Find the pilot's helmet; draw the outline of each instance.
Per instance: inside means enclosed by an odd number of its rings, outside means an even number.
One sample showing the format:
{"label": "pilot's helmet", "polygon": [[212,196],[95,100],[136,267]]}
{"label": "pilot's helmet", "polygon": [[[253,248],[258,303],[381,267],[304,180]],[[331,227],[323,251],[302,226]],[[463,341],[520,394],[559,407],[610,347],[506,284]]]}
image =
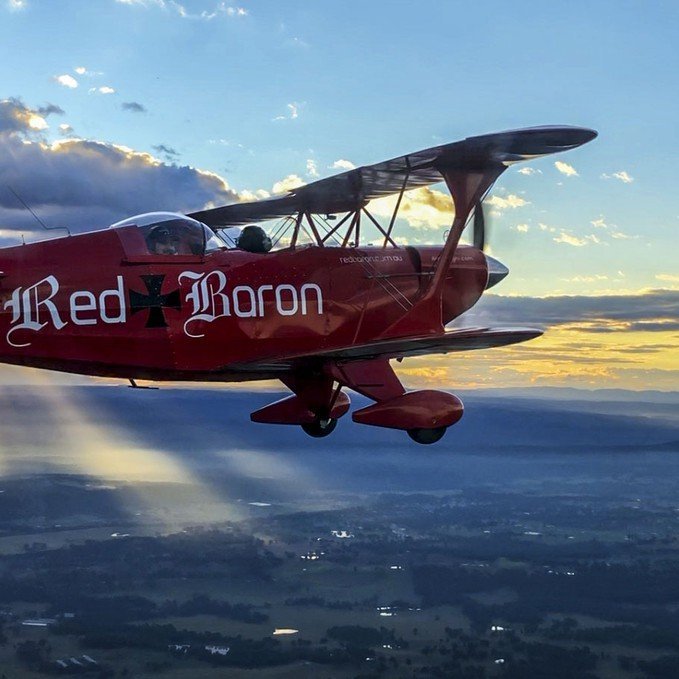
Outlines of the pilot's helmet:
{"label": "pilot's helmet", "polygon": [[178,241],[178,234],[167,226],[160,225],[152,229],[148,237],[149,240],[156,243],[170,243]]}
{"label": "pilot's helmet", "polygon": [[238,248],[255,253],[266,253],[271,249],[272,245],[271,240],[264,230],[260,226],[254,225],[249,225],[242,230],[237,242]]}

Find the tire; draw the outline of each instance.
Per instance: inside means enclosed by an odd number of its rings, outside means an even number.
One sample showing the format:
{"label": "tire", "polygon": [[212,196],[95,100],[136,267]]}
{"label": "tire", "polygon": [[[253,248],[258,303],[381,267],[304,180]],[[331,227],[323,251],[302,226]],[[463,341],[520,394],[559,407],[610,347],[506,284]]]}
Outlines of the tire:
{"label": "tire", "polygon": [[427,445],[438,442],[443,436],[447,430],[447,427],[438,427],[429,429],[421,428],[409,429],[407,432],[410,438],[414,441],[420,444]]}
{"label": "tire", "polygon": [[322,438],[327,436],[333,432],[337,424],[337,420],[332,418],[324,419],[317,418],[317,419],[310,423],[302,424],[301,426],[305,433],[314,438]]}

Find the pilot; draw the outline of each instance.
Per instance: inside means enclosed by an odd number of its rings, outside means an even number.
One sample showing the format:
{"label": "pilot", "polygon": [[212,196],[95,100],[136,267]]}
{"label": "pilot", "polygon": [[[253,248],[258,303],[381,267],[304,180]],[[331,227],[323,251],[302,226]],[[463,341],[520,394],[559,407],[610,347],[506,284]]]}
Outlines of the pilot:
{"label": "pilot", "polygon": [[147,238],[147,242],[150,252],[154,254],[169,255],[175,255],[179,253],[179,236],[167,226],[161,226],[156,227],[152,230]]}
{"label": "pilot", "polygon": [[265,253],[270,251],[272,246],[271,240],[264,230],[260,227],[255,225],[249,225],[242,230],[237,241],[237,246],[241,249],[255,253]]}

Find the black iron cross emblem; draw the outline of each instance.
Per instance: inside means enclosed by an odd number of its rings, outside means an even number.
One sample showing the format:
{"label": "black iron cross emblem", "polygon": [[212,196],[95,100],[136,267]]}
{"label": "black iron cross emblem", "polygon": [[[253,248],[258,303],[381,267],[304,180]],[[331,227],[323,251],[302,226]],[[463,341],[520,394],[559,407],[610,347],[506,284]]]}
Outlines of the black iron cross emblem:
{"label": "black iron cross emblem", "polygon": [[142,275],[141,277],[149,294],[145,294],[130,290],[130,309],[132,314],[148,309],[149,313],[145,327],[152,328],[167,327],[163,309],[170,308],[180,311],[181,301],[179,289],[167,294],[160,294],[165,275],[160,273],[159,275]]}

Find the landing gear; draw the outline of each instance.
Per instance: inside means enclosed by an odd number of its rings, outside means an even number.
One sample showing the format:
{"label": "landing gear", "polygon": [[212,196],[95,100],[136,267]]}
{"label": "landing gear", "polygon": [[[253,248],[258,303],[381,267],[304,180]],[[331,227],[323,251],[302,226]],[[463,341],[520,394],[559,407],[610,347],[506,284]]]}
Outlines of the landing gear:
{"label": "landing gear", "polygon": [[448,427],[444,427],[432,428],[428,429],[422,428],[418,428],[408,429],[407,432],[410,438],[417,443],[426,445],[436,443],[443,437]]}
{"label": "landing gear", "polygon": [[302,429],[310,436],[316,438],[322,438],[327,436],[333,432],[337,424],[337,420],[332,418],[316,418],[313,422],[301,424]]}

